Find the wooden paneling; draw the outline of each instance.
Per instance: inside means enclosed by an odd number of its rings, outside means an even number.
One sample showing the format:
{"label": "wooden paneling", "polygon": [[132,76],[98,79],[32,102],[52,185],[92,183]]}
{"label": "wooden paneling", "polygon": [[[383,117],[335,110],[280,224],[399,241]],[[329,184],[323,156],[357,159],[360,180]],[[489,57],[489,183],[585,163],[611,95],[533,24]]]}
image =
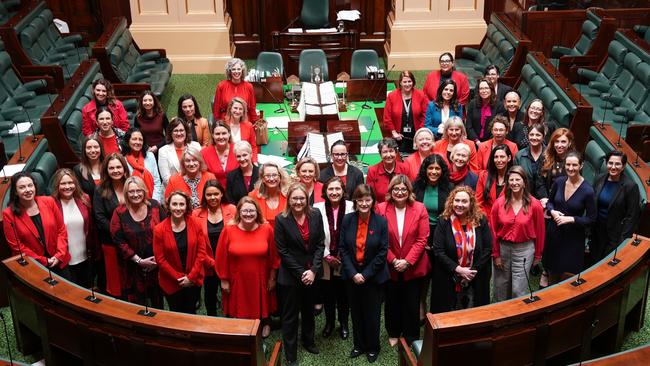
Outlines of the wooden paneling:
{"label": "wooden paneling", "polygon": [[55,18],[61,19],[67,22],[71,32],[78,32],[83,34],[89,40],[95,40],[101,35],[102,29],[102,23],[98,15],[98,0],[45,0],[53,13]]}
{"label": "wooden paneling", "polygon": [[532,42],[531,46],[532,50],[543,52],[545,56],[550,57],[553,46],[558,45],[568,47],[572,47],[581,31],[582,24],[586,18],[586,10],[568,10],[566,11],[525,11],[522,16],[522,23],[521,27],[523,32],[528,35]]}

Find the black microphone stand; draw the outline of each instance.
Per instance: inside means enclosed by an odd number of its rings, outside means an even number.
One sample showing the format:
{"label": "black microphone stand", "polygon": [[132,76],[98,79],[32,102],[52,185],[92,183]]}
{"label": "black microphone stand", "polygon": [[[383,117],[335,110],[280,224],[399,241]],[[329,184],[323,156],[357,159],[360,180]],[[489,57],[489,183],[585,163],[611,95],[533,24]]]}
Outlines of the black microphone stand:
{"label": "black microphone stand", "polygon": [[608,263],[609,266],[615,266],[621,262],[621,260],[617,258],[616,257],[618,249],[618,246],[617,246],[614,251],[614,253],[612,258]]}
{"label": "black microphone stand", "polygon": [[10,224],[14,233],[15,239],[17,243],[20,256],[20,258],[16,261],[22,266],[26,266],[29,264],[28,263],[25,259],[22,251],[21,246],[20,240],[13,222],[10,223]]}
{"label": "black microphone stand", "polygon": [[528,304],[541,300],[541,298],[540,297],[533,294],[533,290],[530,284],[529,277],[526,268],[526,258],[523,258],[523,265],[524,273],[526,278],[530,293],[529,297],[523,300],[524,303]]}
{"label": "black microphone stand", "polygon": [[278,100],[268,88],[263,81],[258,81],[259,85],[261,85],[263,89],[267,92],[280,108],[276,109],[273,113],[285,113],[286,109],[284,108],[284,104],[283,102]]}
{"label": "black microphone stand", "polygon": [[144,269],[144,309],[139,310],[136,314],[147,317],[153,317],[158,313],[150,311],[147,304],[148,296],[148,281],[147,283],[148,271]]}
{"label": "black microphone stand", "polygon": [[[371,109],[372,107],[367,104],[368,100],[372,97],[374,92],[376,88],[380,83],[381,82],[375,82],[371,88],[369,93],[368,94],[364,99],[364,103],[361,107],[362,111],[365,109]],[[388,72],[385,76],[385,80],[388,80],[388,77],[390,73],[391,73],[395,66],[395,64],[393,64]],[[361,113],[362,112],[360,112],[357,118],[360,117]],[[375,79],[376,81],[379,79]]]}
{"label": "black microphone stand", "polygon": [[100,303],[103,300],[95,296],[95,294],[94,287],[94,261],[90,251],[89,252],[88,259],[86,260],[89,260],[91,277],[92,275],[93,277],[93,278],[91,278],[90,288],[91,294],[85,297],[85,300],[90,302],[96,304]]}
{"label": "black microphone stand", "polygon": [[0,318],[2,321],[4,330],[4,334],[10,363],[13,366],[13,356],[11,351],[10,340],[7,329],[6,320],[4,314],[0,312]]}
{"label": "black microphone stand", "polygon": [[[47,283],[51,286],[56,286],[59,282],[55,279],[53,278],[51,268],[48,261],[48,265],[46,265],[46,266],[48,270],[48,277],[42,280]],[[39,241],[43,247],[46,254],[47,254],[47,248],[45,244],[41,238],[39,236]]]}

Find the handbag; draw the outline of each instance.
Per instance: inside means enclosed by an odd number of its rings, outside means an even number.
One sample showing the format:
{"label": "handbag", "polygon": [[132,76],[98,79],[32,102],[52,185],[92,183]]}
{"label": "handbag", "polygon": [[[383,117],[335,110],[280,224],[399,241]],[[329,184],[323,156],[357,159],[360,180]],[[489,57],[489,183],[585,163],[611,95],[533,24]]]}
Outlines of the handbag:
{"label": "handbag", "polygon": [[258,145],[264,145],[268,144],[269,139],[268,138],[268,123],[263,119],[258,119],[254,124],[253,126],[255,131],[256,143]]}

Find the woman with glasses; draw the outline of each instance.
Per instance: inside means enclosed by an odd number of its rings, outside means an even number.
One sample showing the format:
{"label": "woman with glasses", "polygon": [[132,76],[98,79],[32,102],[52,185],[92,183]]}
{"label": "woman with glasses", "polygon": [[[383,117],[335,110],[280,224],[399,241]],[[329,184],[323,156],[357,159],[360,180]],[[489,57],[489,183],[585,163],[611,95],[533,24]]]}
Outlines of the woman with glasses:
{"label": "woman with glasses", "polygon": [[341,229],[340,246],[342,266],[342,276],[346,283],[352,318],[353,330],[353,348],[350,354],[350,358],[355,358],[365,353],[369,363],[376,362],[379,355],[380,347],[380,327],[381,305],[383,295],[383,284],[391,278],[386,261],[388,250],[388,228],[386,219],[374,212],[375,201],[374,192],[371,186],[363,184],[355,189],[352,199],[354,206],[354,212],[346,215],[343,220]]}
{"label": "woman with glasses", "polygon": [[162,185],[166,187],[171,176],[181,171],[181,157],[184,151],[190,146],[200,151],[201,145],[195,141],[191,140],[188,126],[180,118],[173,118],[167,127],[166,140],[167,144],[160,148],[158,155],[158,164]]}
{"label": "woman with glasses", "polygon": [[430,102],[436,100],[437,91],[441,84],[441,79],[450,79],[454,81],[457,87],[458,103],[464,106],[468,103],[470,94],[469,82],[467,76],[460,72],[454,69],[454,59],[452,53],[446,52],[439,57],[440,70],[433,70],[428,76],[422,89]]}
{"label": "woman with glasses", "polygon": [[479,164],[479,170],[486,170],[489,164],[489,157],[494,147],[503,144],[508,146],[513,155],[517,154],[518,148],[515,143],[507,139],[508,129],[507,119],[504,117],[499,115],[493,119],[489,128],[491,131],[492,138],[480,144],[477,150],[477,157]]}
{"label": "woman with glasses", "polygon": [[165,193],[165,197],[169,197],[170,194],[175,191],[182,191],[189,195],[191,199],[191,208],[195,209],[199,207],[206,183],[210,180],[217,178],[211,173],[206,171],[206,167],[200,152],[193,148],[188,148],[182,155],[181,160],[182,162],[181,171],[170,178]]}
{"label": "woman with glasses", "polygon": [[348,163],[348,150],[345,141],[341,140],[334,142],[330,148],[332,164],[321,171],[319,180],[322,184],[335,176],[342,178],[344,185],[347,198],[351,196],[357,186],[364,183],[364,176],[362,171]]}
{"label": "woman with glasses", "polygon": [[388,191],[388,186],[391,179],[395,176],[401,174],[410,175],[409,166],[405,163],[399,160],[399,148],[397,143],[394,139],[388,138],[384,138],[378,143],[378,147],[381,158],[380,162],[368,168],[368,173],[366,179],[366,183],[372,187],[376,195],[376,201],[379,203],[385,201]]}

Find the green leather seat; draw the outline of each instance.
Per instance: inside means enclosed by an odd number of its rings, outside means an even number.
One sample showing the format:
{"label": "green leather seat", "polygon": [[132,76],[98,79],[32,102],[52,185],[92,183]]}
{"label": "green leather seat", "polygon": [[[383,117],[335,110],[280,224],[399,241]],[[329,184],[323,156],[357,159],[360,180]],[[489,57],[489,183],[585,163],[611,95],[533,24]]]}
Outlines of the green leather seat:
{"label": "green leather seat", "polygon": [[602,92],[590,84],[592,82],[598,82],[608,85],[612,84],[623,69],[623,61],[626,55],[629,51],[622,43],[617,40],[613,40],[608,47],[608,56],[603,66],[599,72],[579,67],[577,72],[580,77],[586,79],[588,83],[575,83],[574,85],[581,95],[585,96],[592,95],[600,95]]}
{"label": "green leather seat", "polygon": [[351,59],[351,70],[350,75],[351,79],[365,79],[367,76],[367,66],[373,66],[379,69],[379,59],[378,55],[376,51],[371,49],[363,49],[359,50],[355,50],[352,54]]}
{"label": "green leather seat", "polygon": [[280,75],[284,75],[284,70],[282,57],[281,53],[264,51],[259,53],[256,62],[256,70],[265,76],[269,76],[273,74],[277,70],[279,70]]}
{"label": "green leather seat", "polygon": [[633,28],[635,32],[647,42],[650,43],[650,26],[646,25],[635,25]]}
{"label": "green leather seat", "polygon": [[601,94],[598,96],[586,96],[585,98],[590,104],[596,108],[603,106],[612,108],[615,106],[613,100],[609,100],[611,96],[619,97],[623,97],[626,92],[630,89],[635,79],[634,74],[637,67],[642,63],[641,59],[636,54],[629,52],[625,57],[623,62],[624,66],[622,71],[616,79],[613,84],[609,85],[602,83],[595,82],[589,83],[596,89],[600,90]]}
{"label": "green leather seat", "polygon": [[311,29],[327,27],[329,24],[329,0],[303,0],[303,3],[300,15],[300,20],[305,29]]}
{"label": "green leather seat", "polygon": [[592,185],[598,175],[605,171],[604,167],[605,163],[605,157],[606,153],[596,141],[592,140],[587,143],[585,150],[584,163],[582,171],[582,176]]}
{"label": "green leather seat", "polygon": [[322,49],[308,49],[301,51],[299,58],[299,77],[301,81],[305,82],[309,82],[311,79],[311,74],[312,66],[317,66],[321,68],[321,72],[323,80],[321,81],[328,81],[329,79],[328,68],[326,56]]}
{"label": "green leather seat", "polygon": [[580,37],[572,48],[560,46],[553,46],[552,51],[552,57],[549,61],[557,68],[560,56],[579,56],[584,55],[588,52],[597,36],[598,35],[601,22],[601,18],[599,17],[590,10],[586,12],[587,19],[582,24]]}
{"label": "green leather seat", "polygon": [[41,158],[37,162],[32,173],[32,174],[36,181],[39,192],[39,194],[44,195],[50,195],[52,191],[51,182],[52,178],[58,167],[56,157],[50,152],[45,152]]}
{"label": "green leather seat", "polygon": [[632,113],[634,113],[642,108],[644,101],[648,99],[649,95],[650,81],[650,64],[644,63],[640,63],[636,69],[634,74],[635,78],[632,85],[623,97],[615,97],[613,96],[607,99],[615,106],[605,116],[606,120],[612,120],[616,122],[627,122],[627,116]]}
{"label": "green leather seat", "polygon": [[423,345],[423,340],[417,340],[412,342],[412,349],[415,357],[417,358],[418,360],[422,351]]}
{"label": "green leather seat", "polygon": [[[5,51],[0,42],[0,85],[5,88],[8,95],[18,100],[25,100],[19,104],[26,108],[36,108],[43,111],[47,109],[57,97],[57,94],[44,93],[36,95],[36,91],[48,86],[44,79],[38,79],[24,83],[19,79],[12,66],[12,63],[8,53]],[[38,114],[40,112],[34,112]]]}

